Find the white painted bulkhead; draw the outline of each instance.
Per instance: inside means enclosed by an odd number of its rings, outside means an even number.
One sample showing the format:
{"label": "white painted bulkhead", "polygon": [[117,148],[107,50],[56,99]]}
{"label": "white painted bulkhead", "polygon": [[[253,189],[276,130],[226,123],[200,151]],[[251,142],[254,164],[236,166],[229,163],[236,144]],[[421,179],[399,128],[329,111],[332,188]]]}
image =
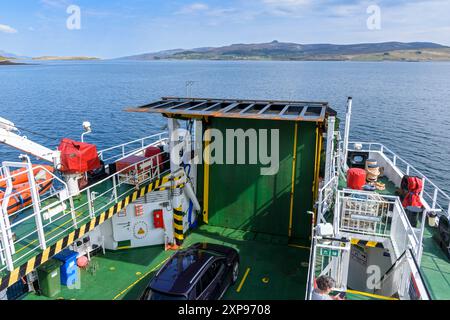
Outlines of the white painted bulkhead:
{"label": "white painted bulkhead", "polygon": [[[183,220],[184,232],[187,232],[191,224],[196,222],[197,216],[194,210],[190,210],[189,200],[181,189],[157,191],[148,194],[129,205],[123,210],[112,218],[97,228],[104,237],[105,248],[109,250],[116,250],[120,249],[119,243],[128,243],[126,247],[131,248],[159,245],[174,242],[173,219],[174,208],[181,208],[185,214]],[[155,228],[154,223],[154,217],[153,213],[161,209],[163,213],[164,228]],[[169,199],[173,196],[172,200]]]}

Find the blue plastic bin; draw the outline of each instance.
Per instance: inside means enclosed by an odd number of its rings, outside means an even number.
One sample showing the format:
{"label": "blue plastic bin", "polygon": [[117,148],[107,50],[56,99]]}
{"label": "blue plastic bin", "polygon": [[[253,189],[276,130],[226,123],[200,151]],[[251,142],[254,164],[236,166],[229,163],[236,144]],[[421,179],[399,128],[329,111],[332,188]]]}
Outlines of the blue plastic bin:
{"label": "blue plastic bin", "polygon": [[77,260],[78,253],[67,249],[54,256],[54,259],[61,261],[63,263],[60,268],[61,280],[61,284],[66,286],[70,286],[77,282],[78,276],[78,267],[76,262]]}

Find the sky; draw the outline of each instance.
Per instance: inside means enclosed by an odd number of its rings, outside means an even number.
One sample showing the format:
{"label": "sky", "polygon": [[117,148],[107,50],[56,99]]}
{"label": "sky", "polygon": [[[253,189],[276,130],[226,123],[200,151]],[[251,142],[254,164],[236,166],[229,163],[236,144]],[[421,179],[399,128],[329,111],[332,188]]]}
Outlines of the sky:
{"label": "sky", "polygon": [[26,56],[93,56],[101,58],[112,58],[169,49],[227,45],[235,43],[259,43],[277,40],[281,42],[350,44],[350,43],[396,41],[408,42],[419,41],[435,42],[450,46],[450,0],[444,0],[296,0],[89,0],[0,0],[0,50]]}

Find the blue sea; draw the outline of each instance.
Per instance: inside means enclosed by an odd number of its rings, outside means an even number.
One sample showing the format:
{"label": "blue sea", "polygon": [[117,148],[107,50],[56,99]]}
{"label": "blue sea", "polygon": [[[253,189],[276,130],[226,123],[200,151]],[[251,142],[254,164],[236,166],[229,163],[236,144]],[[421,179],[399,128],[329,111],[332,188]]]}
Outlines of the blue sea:
{"label": "blue sea", "polygon": [[[166,122],[158,115],[128,113],[121,111],[127,107],[142,105],[164,96],[186,96],[186,81],[195,81],[192,87],[192,96],[201,97],[265,99],[290,99],[327,101],[339,112],[341,119],[345,118],[346,98],[351,95],[354,99],[351,140],[381,142],[417,167],[450,194],[450,91],[450,63],[362,62],[274,62],[170,61],[132,62],[128,61],[91,61],[87,62],[50,62],[21,66],[0,66],[0,116],[13,121],[29,138],[53,148],[65,137],[80,139],[82,121],[90,120],[94,132],[85,139],[103,148],[162,131]],[[0,144],[0,161],[17,159],[18,152]]]}

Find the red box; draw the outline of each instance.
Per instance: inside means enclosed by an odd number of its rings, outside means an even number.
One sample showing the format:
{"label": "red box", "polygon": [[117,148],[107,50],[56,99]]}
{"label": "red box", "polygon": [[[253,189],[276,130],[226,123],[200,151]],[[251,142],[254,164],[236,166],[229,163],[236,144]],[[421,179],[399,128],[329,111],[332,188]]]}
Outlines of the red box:
{"label": "red box", "polygon": [[[122,173],[129,173],[130,171],[134,171],[136,170],[136,166],[131,166],[138,163],[137,167],[137,173],[141,173],[142,171],[147,170],[151,167],[151,160],[145,157],[141,156],[138,156],[132,155],[116,162],[116,171]],[[149,161],[144,161],[144,160],[148,160]]]}

